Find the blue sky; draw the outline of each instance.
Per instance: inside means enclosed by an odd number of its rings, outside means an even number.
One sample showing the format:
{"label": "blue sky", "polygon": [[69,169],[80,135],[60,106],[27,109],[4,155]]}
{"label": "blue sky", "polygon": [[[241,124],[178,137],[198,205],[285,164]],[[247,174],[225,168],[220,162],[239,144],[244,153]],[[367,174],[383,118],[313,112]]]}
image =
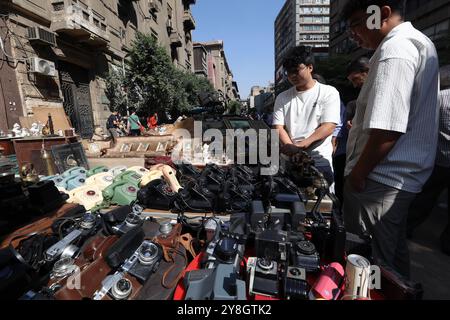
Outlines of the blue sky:
{"label": "blue sky", "polygon": [[196,4],[191,7],[196,23],[196,28],[193,32],[193,41],[200,41],[223,40],[226,55],[229,65],[238,84],[241,98],[246,99],[250,93],[251,87],[255,85],[265,86],[274,78],[274,22],[285,1],[286,0],[197,0]]}

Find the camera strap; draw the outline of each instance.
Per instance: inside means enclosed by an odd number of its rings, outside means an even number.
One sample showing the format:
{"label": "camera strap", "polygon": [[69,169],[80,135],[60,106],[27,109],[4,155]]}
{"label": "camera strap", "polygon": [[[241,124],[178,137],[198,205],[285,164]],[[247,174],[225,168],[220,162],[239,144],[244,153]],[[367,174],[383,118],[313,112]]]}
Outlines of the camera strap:
{"label": "camera strap", "polygon": [[24,258],[16,249],[12,244],[14,240],[21,238],[30,238],[34,236],[43,234],[43,232],[39,231],[35,232],[34,232],[27,234],[21,234],[14,237],[10,240],[8,247],[18,261],[23,264],[28,268],[30,269],[34,269]]}

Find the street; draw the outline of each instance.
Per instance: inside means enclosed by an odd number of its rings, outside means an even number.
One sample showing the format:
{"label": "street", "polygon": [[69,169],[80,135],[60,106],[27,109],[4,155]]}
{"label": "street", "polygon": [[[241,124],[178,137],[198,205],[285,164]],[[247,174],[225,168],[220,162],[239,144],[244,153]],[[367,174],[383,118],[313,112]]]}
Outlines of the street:
{"label": "street", "polygon": [[411,274],[414,281],[422,283],[424,290],[424,299],[442,300],[446,300],[450,299],[450,292],[448,288],[450,284],[450,257],[441,252],[440,247],[439,238],[442,231],[445,227],[447,223],[447,212],[445,208],[445,197],[444,194],[427,221],[415,231],[414,235],[409,244],[411,259]]}

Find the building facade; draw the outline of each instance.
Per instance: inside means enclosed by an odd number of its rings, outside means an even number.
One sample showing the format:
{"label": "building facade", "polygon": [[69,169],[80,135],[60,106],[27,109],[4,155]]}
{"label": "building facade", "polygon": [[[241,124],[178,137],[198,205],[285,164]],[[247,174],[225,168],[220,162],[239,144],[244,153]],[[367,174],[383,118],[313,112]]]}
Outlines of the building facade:
{"label": "building facade", "polygon": [[[439,53],[449,49],[450,23],[450,0],[406,0],[404,8],[405,21],[411,21],[414,26],[428,36],[435,44]],[[346,23],[340,19],[341,12],[347,0],[331,0],[331,19],[330,42],[330,55],[345,54],[349,54],[353,59],[369,53],[369,51],[358,48],[355,42],[352,41],[346,31]]]}
{"label": "building facade", "polygon": [[109,102],[104,94],[105,86],[104,78],[110,69],[123,70],[126,62],[126,58],[137,32],[152,34],[167,51],[176,67],[185,70],[193,71],[193,44],[191,31],[196,27],[190,8],[196,0],[7,0],[0,2],[0,37],[5,48],[0,53],[0,128],[7,131],[21,116],[32,115],[33,109],[44,106],[58,108],[63,107],[77,133],[86,138],[92,136],[94,125],[104,126],[109,113]]}
{"label": "building facade", "polygon": [[235,101],[240,99],[238,87],[236,81],[233,80],[233,75],[228,63],[225,53],[223,41],[218,40],[216,41],[198,43],[194,43],[194,69],[196,74],[204,76],[208,79],[214,88],[216,90],[223,94],[228,101]]}
{"label": "building facade", "polygon": [[330,0],[287,0],[277,17],[275,23],[275,63],[276,73],[275,77],[276,83],[282,80],[282,61],[283,57],[290,48],[301,45],[309,46],[313,47],[316,57],[324,57],[328,56],[329,36],[330,10]]}
{"label": "building facade", "polygon": [[269,107],[273,105],[275,97],[275,87],[273,83],[270,83],[267,87],[257,86],[253,86],[251,89],[250,95],[248,99],[249,108],[253,109],[254,108],[261,114],[266,111]]}

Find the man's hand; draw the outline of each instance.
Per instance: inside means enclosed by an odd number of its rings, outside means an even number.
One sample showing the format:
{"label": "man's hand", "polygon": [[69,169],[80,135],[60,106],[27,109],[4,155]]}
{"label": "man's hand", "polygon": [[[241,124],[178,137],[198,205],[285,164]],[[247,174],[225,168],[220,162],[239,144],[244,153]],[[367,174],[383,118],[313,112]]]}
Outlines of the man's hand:
{"label": "man's hand", "polygon": [[298,153],[302,151],[302,148],[301,148],[294,144],[284,144],[286,145],[282,146],[280,150],[281,152],[282,153],[286,155],[291,156]]}
{"label": "man's hand", "polygon": [[363,191],[365,191],[364,190],[366,186],[366,178],[359,174],[354,170],[353,170],[348,177],[350,185],[355,191],[359,193]]}
{"label": "man's hand", "polygon": [[302,141],[296,143],[295,145],[301,149],[308,149],[310,147],[311,143],[306,139]]}
{"label": "man's hand", "polygon": [[350,130],[352,127],[352,121],[350,120],[348,121],[347,121],[346,125],[348,130]]}
{"label": "man's hand", "polygon": [[333,153],[332,151],[333,156],[335,155],[338,145],[338,141],[337,137],[332,137],[332,143]]}

